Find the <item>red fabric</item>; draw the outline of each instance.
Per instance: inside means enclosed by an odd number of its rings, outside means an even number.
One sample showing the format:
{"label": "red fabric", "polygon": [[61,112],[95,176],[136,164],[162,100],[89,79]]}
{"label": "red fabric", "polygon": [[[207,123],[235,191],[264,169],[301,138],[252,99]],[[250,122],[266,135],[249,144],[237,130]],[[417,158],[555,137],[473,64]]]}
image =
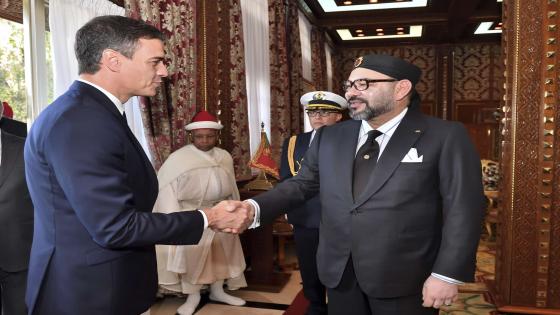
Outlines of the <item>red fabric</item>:
{"label": "red fabric", "polygon": [[270,146],[268,139],[264,130],[261,134],[261,141],[255,155],[248,165],[262,170],[278,179],[279,179],[279,170],[277,164],[273,158],[272,158]]}
{"label": "red fabric", "polygon": [[193,117],[192,122],[197,122],[208,121],[217,122],[217,118],[208,112],[203,110],[199,112]]}
{"label": "red fabric", "polygon": [[302,315],[306,314],[306,312],[309,306],[309,302],[305,297],[302,289],[296,296],[288,308],[283,314],[284,315]]}
{"label": "red fabric", "polygon": [[8,102],[3,101],[5,102],[2,102],[3,110],[3,114],[2,116],[12,119],[13,119],[13,111],[11,107],[8,103]]}
{"label": "red fabric", "polygon": [[299,32],[298,1],[269,0],[269,23],[270,77],[274,78],[271,82],[271,103],[270,113],[271,121],[270,125],[271,129],[270,134],[272,156],[279,162],[284,139],[291,135],[300,133],[303,123],[303,109],[298,101],[303,94],[303,83],[301,47]]}

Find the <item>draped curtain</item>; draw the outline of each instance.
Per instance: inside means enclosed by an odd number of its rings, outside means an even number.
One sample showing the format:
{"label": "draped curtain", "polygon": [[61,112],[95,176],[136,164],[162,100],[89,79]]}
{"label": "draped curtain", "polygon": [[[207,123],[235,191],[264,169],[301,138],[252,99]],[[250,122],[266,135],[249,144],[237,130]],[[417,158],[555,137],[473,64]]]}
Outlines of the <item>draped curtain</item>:
{"label": "draped curtain", "polygon": [[325,90],[328,88],[327,79],[327,68],[326,64],[325,43],[325,35],[323,31],[316,27],[312,27],[311,32],[311,37],[312,65],[312,81],[317,91],[318,90]]}
{"label": "draped curtain", "polygon": [[[244,17],[242,13],[243,3],[239,0],[230,0],[228,1],[217,1],[217,20],[218,26],[215,33],[208,34],[208,49],[217,49],[217,64],[209,63],[208,65],[217,67],[213,73],[217,73],[217,85],[214,77],[208,77],[208,86],[218,99],[217,112],[221,113],[220,117],[224,126],[222,133],[222,147],[231,153],[234,163],[235,174],[239,178],[250,176],[250,168],[248,164],[251,157],[249,140],[248,107],[246,80],[246,59],[250,59],[245,55],[244,38]],[[217,47],[212,47],[216,37],[218,43]],[[207,23],[211,22],[212,18],[207,18]]]}
{"label": "draped curtain", "polygon": [[302,125],[302,111],[299,100],[303,92],[302,63],[301,48],[299,32],[298,10],[296,1],[269,0],[269,32],[271,92],[271,137],[270,137],[272,156],[279,161],[283,139],[292,134],[300,133]]}
{"label": "draped curtain", "polygon": [[265,124],[265,129],[270,139],[270,105],[271,103],[269,50],[261,48],[269,46],[269,35],[268,0],[241,0],[245,51],[245,59],[247,90],[247,102],[249,125],[251,156],[255,153],[259,145],[260,140],[261,122]]}
{"label": "draped curtain", "polygon": [[[51,43],[53,54],[55,97],[59,96],[65,92],[74,80],[78,79],[78,65],[74,51],[75,34],[77,30],[94,17],[102,15],[125,15],[125,10],[107,0],[49,0],[49,25],[51,33]],[[129,126],[149,156],[149,153],[139,107],[139,99],[133,96],[124,106]]]}
{"label": "draped curtain", "polygon": [[326,89],[331,92],[338,93],[338,90],[334,92],[333,88],[338,88],[335,86],[333,86],[333,73],[332,54],[332,50],[330,46],[329,46],[326,42],[324,46],[326,61],[326,69],[327,85]]}
{"label": "draped curtain", "polygon": [[166,55],[166,63],[168,67],[169,75],[165,80],[155,97],[141,98],[141,109],[149,146],[155,168],[158,169],[169,154],[186,144],[186,132],[184,128],[196,111],[196,0],[125,0],[125,7],[129,16],[146,21],[161,30],[167,38],[165,45]]}

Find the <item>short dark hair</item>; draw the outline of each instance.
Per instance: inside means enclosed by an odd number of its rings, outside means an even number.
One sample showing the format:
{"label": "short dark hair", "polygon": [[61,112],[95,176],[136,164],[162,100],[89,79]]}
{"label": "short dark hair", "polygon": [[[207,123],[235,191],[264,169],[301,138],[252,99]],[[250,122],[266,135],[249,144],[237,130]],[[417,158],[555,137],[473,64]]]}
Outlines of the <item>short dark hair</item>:
{"label": "short dark hair", "polygon": [[112,49],[131,59],[136,50],[139,39],[157,39],[164,40],[164,36],[161,31],[143,21],[122,16],[110,15],[94,17],[77,31],[75,39],[75,52],[79,67],[79,74],[85,73],[94,74],[100,69],[99,63],[104,49]]}

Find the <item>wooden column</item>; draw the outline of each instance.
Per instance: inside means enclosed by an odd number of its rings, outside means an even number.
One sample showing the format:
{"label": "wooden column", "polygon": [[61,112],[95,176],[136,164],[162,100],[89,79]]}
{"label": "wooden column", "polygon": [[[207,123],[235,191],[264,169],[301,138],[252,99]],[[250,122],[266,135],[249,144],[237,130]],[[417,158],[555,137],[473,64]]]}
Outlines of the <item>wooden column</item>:
{"label": "wooden column", "polygon": [[557,0],[505,0],[503,9],[504,21],[503,46],[506,78],[501,136],[502,160],[502,180],[500,192],[501,210],[499,220],[497,240],[496,279],[491,285],[493,296],[499,311],[518,314],[560,314],[560,144],[558,136],[559,106],[559,71],[558,66],[560,14]]}

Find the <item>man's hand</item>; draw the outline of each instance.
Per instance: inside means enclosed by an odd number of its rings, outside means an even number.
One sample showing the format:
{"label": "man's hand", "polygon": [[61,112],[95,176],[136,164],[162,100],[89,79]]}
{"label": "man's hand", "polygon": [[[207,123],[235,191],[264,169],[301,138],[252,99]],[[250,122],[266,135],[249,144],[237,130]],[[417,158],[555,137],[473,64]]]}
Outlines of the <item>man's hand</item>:
{"label": "man's hand", "polygon": [[249,226],[250,226],[253,220],[254,212],[251,206],[240,201],[230,200],[225,200],[211,208],[203,209],[204,212],[208,220],[208,227],[218,231],[232,233],[241,233]]}
{"label": "man's hand", "polygon": [[449,283],[431,276],[425,281],[422,292],[423,298],[423,307],[432,307],[437,309],[443,305],[449,306],[458,299],[458,286],[455,284]]}

